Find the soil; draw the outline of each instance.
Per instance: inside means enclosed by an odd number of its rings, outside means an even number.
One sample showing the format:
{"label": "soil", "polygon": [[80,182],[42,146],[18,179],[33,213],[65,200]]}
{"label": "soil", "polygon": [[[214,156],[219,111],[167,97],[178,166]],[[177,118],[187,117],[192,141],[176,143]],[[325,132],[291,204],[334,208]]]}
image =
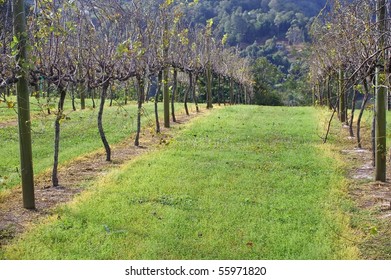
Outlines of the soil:
{"label": "soil", "polygon": [[[25,231],[31,225],[37,223],[43,218],[53,214],[55,208],[60,204],[71,201],[75,196],[85,190],[87,185],[105,174],[112,168],[118,168],[123,164],[135,158],[140,155],[163,146],[168,145],[169,139],[173,137],[173,130],[165,128],[161,125],[161,133],[156,134],[153,128],[145,128],[141,133],[140,142],[142,146],[136,147],[133,145],[134,139],[131,138],[122,143],[111,147],[113,160],[110,162],[105,161],[105,155],[103,151],[95,152],[76,159],[69,163],[60,167],[58,175],[61,187],[51,187],[51,176],[50,172],[36,176],[35,181],[35,193],[36,209],[32,210],[27,210],[22,207],[22,195],[20,187],[14,188],[0,202],[0,248]],[[188,116],[184,114],[178,115],[176,123],[171,122],[172,127],[181,125],[187,122],[191,119],[202,114],[202,113],[192,113]]]}
{"label": "soil", "polygon": [[[341,152],[348,161],[357,166],[352,169],[349,175],[351,181],[349,187],[349,193],[351,197],[360,211],[352,214],[353,218],[360,221],[362,238],[362,242],[358,244],[361,254],[361,258],[366,259],[391,259],[391,245],[390,247],[391,234],[391,168],[387,167],[387,178],[386,182],[374,181],[374,174],[375,170],[373,165],[372,156],[372,151],[362,149],[342,150]],[[389,162],[387,163],[388,167],[391,163]]]}
{"label": "soil", "polygon": [[4,121],[0,122],[0,129],[3,128],[9,127],[11,126],[15,126],[19,123],[18,122],[17,120],[7,120],[9,121]]}
{"label": "soil", "polygon": [[[353,169],[350,174],[350,178],[353,179],[355,184],[350,188],[350,194],[361,208],[371,210],[378,210],[380,217],[391,217],[391,183],[390,179],[385,182],[378,182],[374,181],[374,174],[375,170],[373,164],[371,151],[362,149],[354,149],[352,150],[345,150],[341,151],[348,159],[359,164],[359,167]],[[390,168],[387,169],[387,179],[391,176]]]}

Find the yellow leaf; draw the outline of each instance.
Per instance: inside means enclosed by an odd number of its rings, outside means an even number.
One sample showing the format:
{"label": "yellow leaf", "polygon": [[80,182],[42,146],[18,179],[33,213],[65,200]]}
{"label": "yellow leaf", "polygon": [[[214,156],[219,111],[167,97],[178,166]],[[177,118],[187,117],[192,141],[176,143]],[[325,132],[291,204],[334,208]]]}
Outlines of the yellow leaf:
{"label": "yellow leaf", "polygon": [[222,39],[222,44],[225,45],[225,42],[226,44],[228,38],[228,34],[224,34],[223,38]]}
{"label": "yellow leaf", "polygon": [[15,102],[11,101],[7,101],[7,106],[10,110],[11,109],[15,107]]}

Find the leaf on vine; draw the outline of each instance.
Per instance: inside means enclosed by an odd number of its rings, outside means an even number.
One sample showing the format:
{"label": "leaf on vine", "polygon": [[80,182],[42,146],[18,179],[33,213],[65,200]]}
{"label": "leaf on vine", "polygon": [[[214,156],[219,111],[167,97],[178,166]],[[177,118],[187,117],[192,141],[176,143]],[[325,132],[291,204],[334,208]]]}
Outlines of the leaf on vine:
{"label": "leaf on vine", "polygon": [[15,108],[16,103],[12,101],[7,101],[7,106],[10,110],[11,109]]}

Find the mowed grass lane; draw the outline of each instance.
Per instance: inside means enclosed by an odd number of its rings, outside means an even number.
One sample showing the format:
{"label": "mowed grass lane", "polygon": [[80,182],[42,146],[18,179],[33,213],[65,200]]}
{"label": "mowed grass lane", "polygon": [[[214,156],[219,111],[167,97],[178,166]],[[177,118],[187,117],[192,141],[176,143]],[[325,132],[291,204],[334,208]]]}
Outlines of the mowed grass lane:
{"label": "mowed grass lane", "polygon": [[54,216],[41,225],[32,229],[19,240],[6,248],[3,257],[10,259],[353,259],[358,258],[357,248],[347,241],[353,239],[348,220],[341,209],[346,202],[344,177],[341,164],[328,148],[319,144],[317,111],[312,108],[276,108],[249,106],[234,106],[215,110],[189,124],[163,149],[145,155],[103,178],[93,187],[72,203],[57,210]]}

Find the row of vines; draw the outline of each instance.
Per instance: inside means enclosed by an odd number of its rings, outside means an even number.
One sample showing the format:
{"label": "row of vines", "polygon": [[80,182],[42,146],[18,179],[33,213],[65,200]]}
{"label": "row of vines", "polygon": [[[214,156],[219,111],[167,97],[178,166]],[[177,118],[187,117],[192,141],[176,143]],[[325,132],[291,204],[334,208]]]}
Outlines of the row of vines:
{"label": "row of vines", "polygon": [[[175,122],[174,103],[180,83],[184,89],[183,100],[185,111],[189,114],[187,105],[190,99],[198,106],[195,89],[202,79],[205,90],[207,108],[212,108],[212,102],[250,103],[252,97],[251,74],[248,60],[239,56],[236,50],[225,46],[226,36],[219,38],[213,37],[213,21],[209,20],[204,25],[200,26],[186,20],[186,16],[197,2],[165,0],[108,0],[104,1],[88,0],[43,0],[27,1],[27,5],[21,0],[1,0],[0,68],[0,82],[1,100],[6,103],[10,91],[15,85],[19,86],[24,77],[28,84],[29,92],[37,98],[45,98],[49,101],[54,95],[58,101],[57,110],[52,110],[55,115],[54,160],[52,176],[52,185],[59,186],[57,173],[60,144],[61,121],[64,117],[64,103],[68,94],[79,97],[81,109],[85,108],[86,98],[100,97],[97,125],[100,137],[105,148],[107,161],[111,161],[111,150],[105,134],[103,119],[105,104],[109,91],[114,87],[123,91],[127,100],[129,84],[135,84],[138,110],[137,121],[137,132],[134,143],[137,147],[140,143],[141,118],[143,103],[149,100],[155,102],[156,132],[160,131],[158,108],[159,100],[163,100],[164,110],[164,126],[169,128],[171,116]],[[18,29],[18,18],[24,13],[25,29]],[[25,203],[25,208],[34,208],[33,194],[30,190],[30,202]],[[218,80],[218,91],[212,92],[212,80]],[[18,98],[19,120],[23,100]],[[151,92],[153,81],[157,81],[157,90]],[[227,99],[222,92],[224,88],[229,88]],[[25,38],[27,43],[27,49],[22,49]],[[25,58],[22,54],[25,50],[29,54]],[[24,123],[18,125],[25,126],[29,119]],[[47,112],[52,113],[48,105]]]}
{"label": "row of vines", "polygon": [[[372,138],[373,161],[376,168],[375,175],[376,180],[386,181],[386,161],[387,157],[386,144],[386,110],[391,108],[390,98],[388,89],[390,85],[391,56],[389,51],[391,47],[391,30],[389,26],[390,16],[389,1],[383,0],[356,0],[352,1],[342,0],[330,0],[315,20],[311,29],[313,39],[312,54],[310,61],[310,77],[314,92],[314,102],[320,105],[328,106],[332,111],[330,122],[336,114],[340,121],[349,126],[350,136],[356,138],[358,148],[362,148],[361,123],[364,112],[370,103],[373,105]],[[355,112],[358,105],[361,107],[356,120]],[[324,140],[327,140],[327,134]]]}

